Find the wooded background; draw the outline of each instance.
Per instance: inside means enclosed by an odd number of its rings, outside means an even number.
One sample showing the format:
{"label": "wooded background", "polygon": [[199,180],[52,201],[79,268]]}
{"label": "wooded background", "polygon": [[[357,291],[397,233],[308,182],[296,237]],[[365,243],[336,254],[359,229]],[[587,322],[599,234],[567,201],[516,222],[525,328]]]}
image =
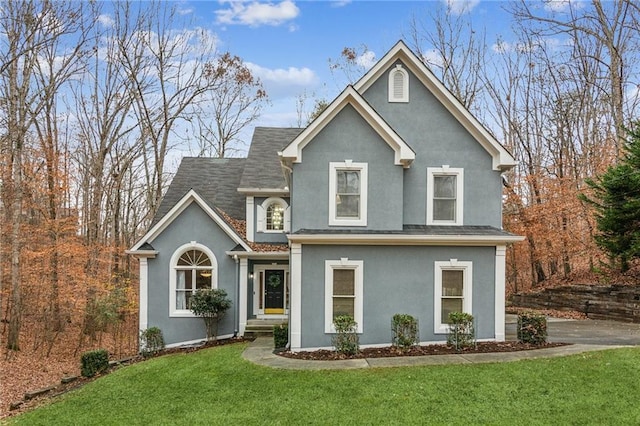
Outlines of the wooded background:
{"label": "wooded background", "polygon": [[[0,211],[2,230],[0,237],[0,296],[2,344],[8,354],[21,350],[49,356],[59,348],[62,339],[80,351],[107,344],[113,354],[134,353],[137,347],[137,262],[123,254],[147,228],[173,172],[172,155],[189,145],[193,155],[230,156],[243,154],[239,135],[259,116],[268,95],[239,57],[216,50],[215,35],[192,27],[172,10],[172,5],[160,2],[114,2],[104,14],[104,3],[11,0],[2,3],[0,14]],[[528,290],[555,279],[571,280],[601,270],[606,259],[594,243],[594,214],[577,196],[588,189],[584,178],[597,176],[618,160],[628,126],[636,119],[639,96],[640,9],[634,1],[568,2],[560,13],[545,3],[505,2],[518,41],[488,40],[482,28],[474,28],[468,15],[453,14],[445,5],[434,16],[416,16],[405,39],[460,101],[514,154],[520,165],[504,176],[504,227],[528,238],[508,251],[508,292]],[[357,58],[367,47],[348,47],[329,64],[332,70],[357,79],[362,73]],[[328,100],[315,98],[314,111],[299,117],[311,118]],[[307,96],[301,94],[296,108],[303,108]]]}

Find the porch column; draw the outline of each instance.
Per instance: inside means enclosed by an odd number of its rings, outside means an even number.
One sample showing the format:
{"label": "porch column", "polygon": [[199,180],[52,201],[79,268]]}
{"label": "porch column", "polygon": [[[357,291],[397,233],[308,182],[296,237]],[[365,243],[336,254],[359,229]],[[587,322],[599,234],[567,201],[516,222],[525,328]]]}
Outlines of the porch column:
{"label": "porch column", "polygon": [[291,282],[290,295],[290,318],[289,322],[290,342],[290,349],[293,351],[301,349],[301,275],[302,245],[299,243],[292,243],[290,249],[290,278]]}
{"label": "porch column", "polygon": [[496,246],[495,265],[495,341],[505,341],[505,286],[506,264],[506,246],[502,245],[500,246]]}
{"label": "porch column", "polygon": [[246,199],[246,239],[251,242],[255,241],[254,240],[254,222],[255,218],[254,211],[255,211],[254,206],[254,196],[247,196]]}
{"label": "porch column", "polygon": [[139,262],[139,280],[140,284],[139,293],[139,330],[146,330],[148,327],[148,259],[145,257],[138,258]]}
{"label": "porch column", "polygon": [[238,308],[239,316],[239,336],[244,336],[247,320],[248,284],[248,258],[240,258],[239,287],[239,304]]}

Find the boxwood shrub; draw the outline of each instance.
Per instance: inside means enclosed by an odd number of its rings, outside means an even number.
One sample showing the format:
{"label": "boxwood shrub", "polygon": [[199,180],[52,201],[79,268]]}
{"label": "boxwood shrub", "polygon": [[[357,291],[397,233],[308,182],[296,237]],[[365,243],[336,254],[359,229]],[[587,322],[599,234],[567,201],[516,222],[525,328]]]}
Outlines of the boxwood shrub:
{"label": "boxwood shrub", "polygon": [[103,349],[99,349],[97,350],[89,351],[82,354],[81,359],[81,373],[83,377],[92,377],[97,374],[101,373],[107,370],[109,366],[108,354],[107,350]]}

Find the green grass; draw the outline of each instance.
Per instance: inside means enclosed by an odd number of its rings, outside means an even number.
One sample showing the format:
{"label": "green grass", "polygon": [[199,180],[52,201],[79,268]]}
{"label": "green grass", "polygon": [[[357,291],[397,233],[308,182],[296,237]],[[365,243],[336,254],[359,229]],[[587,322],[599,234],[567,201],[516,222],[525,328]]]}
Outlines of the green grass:
{"label": "green grass", "polygon": [[58,399],[47,405],[12,419],[10,424],[40,425],[250,425],[273,424],[291,425],[332,424],[506,424],[510,425],[553,424],[640,424],[640,348],[610,350],[559,358],[496,364],[456,365],[334,371],[286,371],[253,365],[240,357],[245,345],[240,344],[209,349],[189,354],[178,354],[156,358],[118,370]]}

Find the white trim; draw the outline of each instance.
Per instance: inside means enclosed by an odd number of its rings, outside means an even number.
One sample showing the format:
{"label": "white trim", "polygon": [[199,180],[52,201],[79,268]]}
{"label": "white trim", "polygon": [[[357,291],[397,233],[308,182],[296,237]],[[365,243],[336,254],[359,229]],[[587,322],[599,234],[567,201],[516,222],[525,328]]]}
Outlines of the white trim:
{"label": "white trim", "polygon": [[505,330],[505,302],[506,258],[506,246],[502,245],[496,246],[495,265],[495,329],[495,341],[505,341],[506,337]]}
{"label": "white trim", "polygon": [[493,170],[502,171],[508,170],[517,164],[515,159],[437,78],[428,68],[407,46],[404,42],[399,41],[353,86],[358,93],[364,93],[395,63],[400,60],[416,77],[441,103],[480,144],[492,157]]}
{"label": "white trim", "polygon": [[247,309],[248,293],[248,259],[244,258],[240,258],[239,261],[240,268],[239,277],[239,296],[238,304],[239,326],[238,335],[243,337],[245,333],[248,315]]}
{"label": "white trim", "polygon": [[[343,162],[329,162],[329,226],[367,226],[367,204],[368,182],[368,163],[354,162],[346,160]],[[336,192],[337,179],[336,175],[339,170],[360,171],[360,205],[359,218],[355,219],[337,217]]]}
{"label": "white trim", "polygon": [[250,242],[254,241],[254,205],[255,204],[253,196],[247,196],[246,199],[246,239]]}
{"label": "white trim", "polygon": [[[401,64],[396,64],[395,67],[390,70],[388,74],[388,102],[393,103],[405,103],[409,102],[409,75],[407,71],[403,68]],[[395,86],[395,78],[399,73],[402,78],[402,92],[399,97],[396,97]]]}
{"label": "white trim", "polygon": [[[290,224],[290,220],[286,220],[290,216],[289,211],[290,206],[283,198],[277,197],[271,197],[264,200],[261,205],[257,205],[256,209],[257,211],[257,232],[279,234],[289,232]],[[270,205],[274,203],[280,205],[283,209],[283,230],[267,230],[267,210]]]}
{"label": "white trim", "polygon": [[[443,166],[438,168],[434,167],[427,167],[427,174],[426,219],[426,225],[452,225],[459,226],[463,225],[464,221],[463,217],[464,213],[464,168],[451,168],[448,166]],[[455,220],[434,220],[433,215],[434,178],[436,176],[456,176],[456,203]]]}
{"label": "white trim", "polygon": [[252,251],[243,239],[237,234],[235,230],[228,225],[192,188],[172,207],[170,211],[161,218],[129,251],[132,252],[137,252],[142,245],[146,242],[150,243],[166,229],[190,204],[194,202],[222,229],[235,243],[240,245],[247,251]]}
{"label": "white trim", "polygon": [[211,262],[211,270],[212,274],[211,279],[211,288],[217,288],[218,282],[218,265],[217,260],[213,252],[208,247],[194,241],[182,245],[175,250],[170,260],[169,267],[169,317],[185,317],[187,318],[196,317],[191,310],[185,309],[176,309],[176,265],[179,259],[186,251],[195,249],[204,252],[209,258]]}
{"label": "white trim", "polygon": [[140,258],[155,258],[156,256],[159,252],[156,250],[125,250],[125,253]]}
{"label": "white trim", "polygon": [[342,258],[338,260],[325,260],[325,324],[324,329],[325,333],[336,333],[333,321],[333,271],[337,269],[347,269],[354,270],[354,319],[357,324],[357,333],[363,333],[363,260],[350,260],[347,258]]}
{"label": "white trim", "polygon": [[292,243],[290,249],[290,307],[289,318],[290,346],[292,350],[301,348],[301,324],[302,320],[301,303],[302,271],[302,245],[298,243]]}
{"label": "white trim", "polygon": [[139,260],[139,328],[142,331],[148,329],[148,261],[146,257],[141,257]]}
{"label": "white trim", "polygon": [[449,326],[445,323],[441,323],[442,291],[442,272],[446,270],[463,270],[463,312],[472,314],[472,288],[473,278],[471,261],[459,261],[456,259],[451,259],[448,261],[434,261],[434,334],[441,334],[449,332]]}
{"label": "white trim", "polygon": [[304,147],[347,105],[351,105],[356,111],[372,128],[394,151],[394,164],[408,168],[415,158],[415,153],[411,148],[364,99],[352,86],[348,86],[326,109],[289,144],[279,154],[282,159],[298,163],[302,163],[302,152]]}
{"label": "white trim", "polygon": [[289,257],[289,251],[269,252],[255,252],[233,251],[226,251],[225,254],[229,256],[237,256],[240,258],[254,259],[281,260],[287,260]]}
{"label": "white trim", "polygon": [[[255,264],[253,268],[253,275],[252,279],[253,289],[253,313],[259,318],[277,318],[277,315],[265,314],[264,311],[264,294],[259,294],[260,284],[260,272],[263,272],[267,270],[283,270],[285,278],[285,285],[283,297],[283,308],[285,311],[284,317],[287,317],[289,310],[286,305],[291,302],[287,298],[287,286],[287,277],[291,280],[289,265],[287,264]],[[259,309],[261,297],[262,301],[263,309]]]}
{"label": "white trim", "polygon": [[427,235],[421,234],[417,235],[413,234],[288,234],[289,243],[296,243],[332,245],[348,244],[371,245],[440,245],[463,246],[494,246],[498,244],[512,243],[522,241],[526,238],[517,235],[507,236],[469,235]]}
{"label": "white trim", "polygon": [[238,188],[237,192],[247,195],[262,196],[266,196],[285,197],[289,196],[290,191],[286,186],[284,189],[280,188]]}

